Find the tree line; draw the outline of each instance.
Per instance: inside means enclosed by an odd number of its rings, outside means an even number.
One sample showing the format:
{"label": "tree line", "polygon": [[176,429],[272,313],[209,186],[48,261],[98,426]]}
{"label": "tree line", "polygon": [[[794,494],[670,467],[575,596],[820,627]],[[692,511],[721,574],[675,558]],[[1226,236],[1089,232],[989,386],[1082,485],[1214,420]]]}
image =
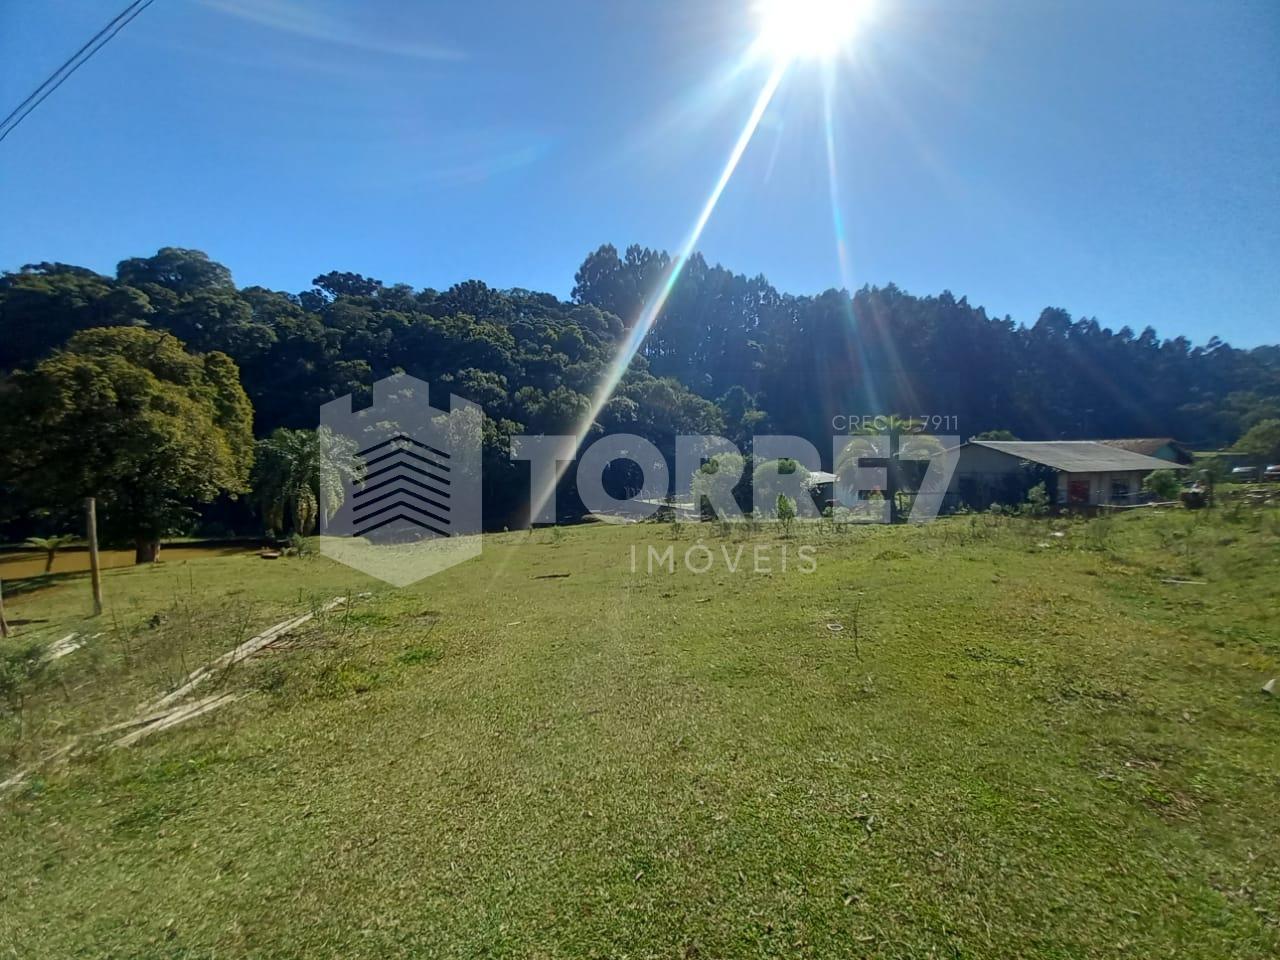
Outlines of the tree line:
{"label": "tree line", "polygon": [[[833,414],[860,416],[889,413],[951,417],[965,435],[1000,429],[1031,440],[1171,436],[1198,447],[1216,448],[1231,443],[1260,420],[1280,416],[1280,346],[1238,350],[1216,337],[1197,347],[1185,337],[1161,339],[1154,328],[1111,330],[1094,318],[1072,318],[1066,310],[1048,307],[1031,326],[1020,326],[1009,317],[995,317],[948,292],[928,297],[913,296],[892,285],[801,296],[781,294],[763,277],[747,278],[693,255],[641,351],[654,375],[675,377],[704,397],[716,398],[741,385],[779,432],[828,436]],[[636,317],[671,262],[667,254],[634,246],[621,255],[610,245],[591,253],[578,272],[572,298],[624,317]]]}
{"label": "tree line", "polygon": [[[252,471],[252,461],[277,462],[293,441],[276,430],[315,428],[320,404],[348,393],[367,403],[373,381],[402,370],[484,408],[484,496],[487,519],[496,526],[520,523],[528,486],[520,465],[509,459],[510,437],[524,433],[570,433],[582,419],[623,339],[671,266],[667,253],[602,246],[579,268],[570,300],[523,289],[498,290],[472,279],[440,292],[334,270],[297,294],[236,285],[229,270],[200,251],[172,248],[120,262],[113,277],[63,263],[32,263],[0,277],[0,474],[9,529],[57,526],[59,506],[75,496],[100,495],[109,532],[149,541],[193,524],[192,505],[287,482]],[[780,293],[764,277],[747,278],[693,256],[664,309],[591,431],[636,433],[669,452],[677,434],[721,434],[749,452],[750,436],[766,431],[801,435],[828,451],[833,417],[887,414],[950,416],[965,435],[996,429],[1035,439],[1168,435],[1203,447],[1229,444],[1261,421],[1280,417],[1280,346],[1239,350],[1217,339],[1196,347],[1185,338],[1161,339],[1153,329],[1115,331],[1049,308],[1030,327],[992,316],[949,293],[918,298],[891,285],[802,296]],[[272,521],[312,510],[294,481],[288,510],[270,510]],[[84,438],[78,457],[50,447],[59,435]]]}

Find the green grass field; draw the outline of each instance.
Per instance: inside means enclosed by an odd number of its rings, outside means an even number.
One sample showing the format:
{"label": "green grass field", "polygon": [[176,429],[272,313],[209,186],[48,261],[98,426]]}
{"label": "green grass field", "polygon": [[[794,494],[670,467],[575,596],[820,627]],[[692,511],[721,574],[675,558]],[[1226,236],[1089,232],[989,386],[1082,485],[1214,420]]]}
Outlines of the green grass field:
{"label": "green grass field", "polygon": [[[1259,691],[1280,669],[1280,512],[1270,509],[1132,514],[1087,522],[957,517],[920,527],[797,530],[723,539],[714,527],[590,526],[490,537],[483,556],[403,591],[383,586],[323,559],[231,556],[108,571],[108,615],[87,622],[84,577],[55,577],[32,590],[9,584],[7,659],[74,630],[102,635],[29,681],[9,684],[0,742],[0,780],[88,729],[121,719],[197,665],[275,622],[340,594],[371,594],[306,626],[292,648],[258,657],[215,681],[246,695],[232,706],[128,748],[87,751],[45,766],[0,801],[0,956],[217,958],[508,957],[1262,957],[1280,954],[1280,701]],[[703,576],[678,566],[700,536],[718,562]],[[646,545],[675,548],[677,572],[645,571]],[[793,551],[816,544],[816,571],[801,572]],[[751,571],[755,545],[773,557],[773,573]],[[743,543],[748,549],[736,573],[723,562]]]}

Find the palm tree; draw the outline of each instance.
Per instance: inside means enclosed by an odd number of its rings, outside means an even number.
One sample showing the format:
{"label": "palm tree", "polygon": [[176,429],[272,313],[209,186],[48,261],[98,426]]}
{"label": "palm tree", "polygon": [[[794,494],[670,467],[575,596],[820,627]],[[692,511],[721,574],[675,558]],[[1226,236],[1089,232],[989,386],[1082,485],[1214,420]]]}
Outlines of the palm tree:
{"label": "palm tree", "polygon": [[293,531],[304,536],[313,534],[319,521],[321,503],[326,504],[328,520],[343,503],[345,484],[359,475],[360,465],[354,442],[322,427],[316,431],[279,428],[267,438],[258,442],[252,482],[254,492],[268,529],[281,534],[291,525]]}
{"label": "palm tree", "polygon": [[46,555],[46,563],[44,573],[47,574],[51,572],[56,555],[59,549],[76,541],[77,537],[73,535],[58,535],[50,537],[30,537],[25,541],[25,545],[44,551]]}
{"label": "palm tree", "polygon": [[836,459],[835,471],[842,479],[850,477],[863,459],[886,459],[890,454],[890,442],[877,442],[873,437],[885,437],[895,441],[898,436],[919,434],[921,427],[920,422],[895,415],[876,417],[875,424],[865,424],[850,433],[851,439],[844,445]]}
{"label": "palm tree", "polygon": [[889,507],[889,521],[897,523],[899,518],[899,502],[901,461],[929,460],[944,453],[943,447],[936,438],[922,433],[924,425],[921,421],[896,415],[876,417],[873,424],[864,425],[855,431],[836,457],[835,472],[841,484],[847,487],[852,484],[860,465],[865,460],[885,460],[887,490],[883,492]]}

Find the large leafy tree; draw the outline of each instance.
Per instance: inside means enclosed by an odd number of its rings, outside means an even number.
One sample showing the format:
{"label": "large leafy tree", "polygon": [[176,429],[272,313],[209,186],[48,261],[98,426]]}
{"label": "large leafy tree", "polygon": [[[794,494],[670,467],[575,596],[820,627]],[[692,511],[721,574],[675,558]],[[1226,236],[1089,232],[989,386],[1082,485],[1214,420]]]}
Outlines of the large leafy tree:
{"label": "large leafy tree", "polygon": [[768,418],[766,412],[758,408],[756,399],[740,385],[734,385],[716,402],[724,418],[726,437],[744,452],[751,450],[754,436],[768,432]]}
{"label": "large leafy tree", "polygon": [[63,344],[71,335],[85,328],[146,323],[154,310],[143,291],[89,271],[60,264],[41,263],[24,266],[21,271],[0,277],[0,372],[37,360]]}
{"label": "large leafy tree", "polygon": [[193,356],[173,335],[134,327],[84,330],[33,369],[12,374],[0,396],[0,443],[5,480],[55,509],[89,496],[98,498],[107,530],[133,539],[138,563],[156,559],[161,537],[178,531],[192,518],[192,505],[211,501],[221,493],[245,493],[253,455],[251,408],[233,362],[221,352]]}
{"label": "large leafy tree", "polygon": [[1259,465],[1267,465],[1280,462],[1280,419],[1268,419],[1256,423],[1236,444],[1234,449]]}
{"label": "large leafy tree", "polygon": [[159,286],[179,294],[191,294],[201,290],[235,290],[230,269],[211,259],[202,251],[165,246],[152,257],[127,259],[118,263],[117,276],[120,281],[135,287]]}

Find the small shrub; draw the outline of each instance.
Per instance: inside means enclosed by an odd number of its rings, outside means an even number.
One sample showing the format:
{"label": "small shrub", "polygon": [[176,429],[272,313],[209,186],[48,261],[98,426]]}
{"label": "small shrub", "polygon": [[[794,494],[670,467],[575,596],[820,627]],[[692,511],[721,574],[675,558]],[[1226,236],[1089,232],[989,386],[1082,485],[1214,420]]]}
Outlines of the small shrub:
{"label": "small shrub", "polygon": [[776,515],[782,526],[785,534],[789,535],[796,516],[796,505],[792,499],[780,493],[777,497],[776,504]]}
{"label": "small shrub", "polygon": [[38,644],[23,643],[18,645],[6,644],[0,648],[0,704],[6,712],[17,719],[17,727],[20,735],[25,727],[24,710],[29,696],[35,692],[37,684],[46,672],[49,665],[42,657],[42,647]]}
{"label": "small shrub", "polygon": [[1162,469],[1153,471],[1143,480],[1143,490],[1154,497],[1158,501],[1164,502],[1177,500],[1181,492],[1182,484],[1174,470]]}
{"label": "small shrub", "polygon": [[314,544],[310,539],[295,532],[289,538],[285,553],[290,556],[301,558],[310,558],[315,556],[316,550]]}
{"label": "small shrub", "polygon": [[1027,494],[1022,510],[1027,516],[1043,516],[1048,513],[1050,500],[1046,485],[1043,481],[1031,487]]}

